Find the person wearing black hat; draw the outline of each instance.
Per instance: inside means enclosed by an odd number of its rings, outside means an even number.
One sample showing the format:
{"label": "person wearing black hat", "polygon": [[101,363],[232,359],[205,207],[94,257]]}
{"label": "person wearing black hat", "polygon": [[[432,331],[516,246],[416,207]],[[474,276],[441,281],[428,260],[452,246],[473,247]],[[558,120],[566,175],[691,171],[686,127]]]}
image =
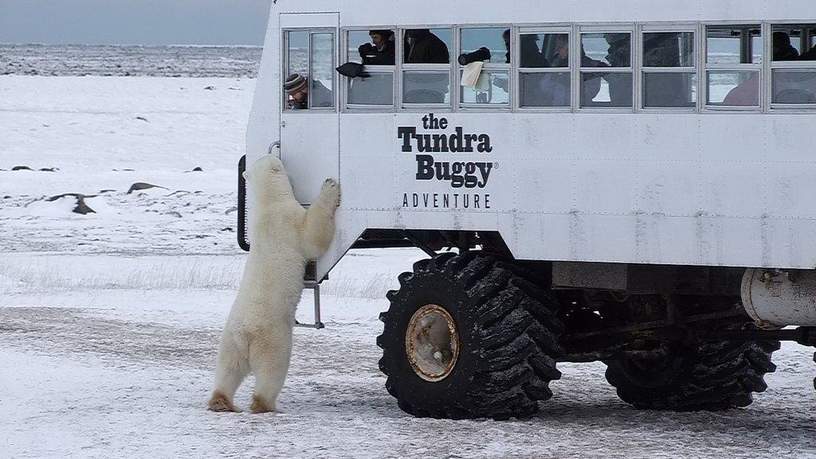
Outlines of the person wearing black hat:
{"label": "person wearing black hat", "polygon": [[390,30],[371,30],[369,33],[372,43],[365,43],[358,48],[362,60],[363,65],[395,65],[395,50],[394,33]]}
{"label": "person wearing black hat", "polygon": [[309,91],[312,95],[312,107],[324,108],[333,106],[333,92],[320,82],[313,79],[309,85],[309,80],[300,74],[294,73],[289,76],[284,82],[283,87],[288,96],[288,107],[290,110],[309,109],[308,98]]}

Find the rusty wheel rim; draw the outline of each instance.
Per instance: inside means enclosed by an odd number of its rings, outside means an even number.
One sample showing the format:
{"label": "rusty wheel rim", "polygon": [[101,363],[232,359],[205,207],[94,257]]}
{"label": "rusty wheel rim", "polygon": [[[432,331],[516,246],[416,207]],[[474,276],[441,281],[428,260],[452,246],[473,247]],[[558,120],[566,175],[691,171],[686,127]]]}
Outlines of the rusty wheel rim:
{"label": "rusty wheel rim", "polygon": [[421,307],[413,315],[408,325],[405,337],[405,347],[408,360],[415,373],[421,378],[430,382],[438,382],[443,380],[451,374],[459,357],[460,347],[460,341],[456,325],[451,315],[441,306],[434,304],[429,304]]}

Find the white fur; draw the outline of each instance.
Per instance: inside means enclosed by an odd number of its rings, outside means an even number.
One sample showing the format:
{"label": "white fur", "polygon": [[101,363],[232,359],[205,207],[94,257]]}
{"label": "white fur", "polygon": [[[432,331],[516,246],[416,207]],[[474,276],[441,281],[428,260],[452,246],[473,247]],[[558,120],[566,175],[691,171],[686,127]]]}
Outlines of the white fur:
{"label": "white fur", "polygon": [[249,225],[251,248],[238,293],[224,330],[217,360],[216,382],[209,408],[218,411],[234,411],[233,396],[244,378],[250,373],[255,374],[256,384],[252,407],[253,412],[274,411],[290,362],[295,309],[301,297],[305,267],[308,260],[317,258],[327,251],[335,232],[334,215],[339,203],[339,186],[335,180],[327,179],[318,198],[307,211],[296,201],[286,172],[280,160],[270,154],[257,161],[245,175],[248,189],[254,198]]}

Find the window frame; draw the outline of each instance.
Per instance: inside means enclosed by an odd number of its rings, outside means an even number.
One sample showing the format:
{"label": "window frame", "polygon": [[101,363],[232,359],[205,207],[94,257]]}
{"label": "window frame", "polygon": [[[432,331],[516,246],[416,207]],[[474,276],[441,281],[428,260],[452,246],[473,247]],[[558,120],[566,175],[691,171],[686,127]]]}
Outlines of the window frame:
{"label": "window frame", "polygon": [[[515,27],[511,35],[511,45],[513,50],[511,54],[512,80],[514,91],[511,95],[513,110],[525,113],[554,113],[575,112],[575,94],[574,72],[575,68],[573,57],[575,46],[574,42],[575,32],[575,25],[565,24],[555,24],[542,26],[525,26]],[[521,106],[521,74],[545,74],[549,73],[558,74],[556,73],[568,74],[570,79],[570,103],[565,106],[542,107],[530,106]],[[521,52],[521,36],[526,34],[552,35],[567,34],[569,42],[569,62],[567,67],[522,68],[519,57]]]}
{"label": "window frame", "polygon": [[[349,55],[349,32],[386,29],[395,31],[395,66],[367,66],[367,71],[378,74],[391,74],[393,103],[389,105],[348,104],[349,78],[333,73],[334,107],[313,107],[310,92],[307,109],[288,110],[288,95],[280,88],[281,112],[290,114],[316,112],[324,113],[341,112],[421,112],[429,110],[447,112],[580,113],[718,113],[815,113],[816,104],[782,104],[773,102],[774,71],[816,72],[816,61],[773,61],[773,29],[777,26],[816,26],[816,19],[791,21],[708,21],[619,23],[523,23],[510,25],[506,23],[452,24],[388,25],[339,27],[281,27],[281,80],[286,78],[289,67],[290,33],[305,32],[309,35],[306,69],[311,82],[313,70],[312,56],[315,34],[330,34],[334,47],[332,67]],[[462,53],[462,33],[467,29],[502,28],[511,30],[511,63],[494,63],[485,65],[484,71],[509,72],[509,104],[495,105],[462,103],[461,68],[456,58]],[[758,28],[762,36],[762,50],[756,54],[756,39],[748,39],[749,52],[762,57],[762,64],[716,64],[708,62],[708,30],[720,27]],[[645,33],[687,32],[694,33],[695,67],[645,67],[643,53]],[[695,107],[645,107],[644,78],[649,73],[695,74],[697,90]],[[632,107],[581,107],[582,78],[585,73],[632,73]],[[581,41],[585,33],[629,33],[631,40],[630,67],[581,68]],[[758,106],[709,105],[709,74],[713,71],[756,72],[759,79]],[[569,67],[520,68],[520,35],[529,33],[569,35],[570,53]],[[452,39],[449,48],[451,58],[449,64],[403,64],[404,37],[407,30],[421,28],[450,30]],[[522,107],[520,80],[523,74],[569,73],[570,81],[570,105],[557,107]],[[449,104],[405,103],[403,93],[405,74],[410,71],[447,72],[450,84]],[[816,33],[807,33],[800,40],[816,44]]]}
{"label": "window frame", "polygon": [[333,113],[338,113],[338,95],[339,91],[338,84],[339,80],[337,77],[336,72],[332,71],[332,85],[333,107],[312,107],[312,91],[308,93],[306,109],[288,109],[288,96],[283,89],[283,84],[288,76],[289,64],[289,34],[293,32],[306,32],[309,36],[307,47],[307,84],[310,84],[312,77],[312,58],[313,36],[316,34],[330,34],[332,37],[332,69],[336,68],[338,48],[337,29],[326,27],[294,27],[281,29],[281,38],[283,55],[281,61],[281,82],[279,90],[279,95],[281,102],[281,112],[287,114],[304,114],[312,112]]}
{"label": "window frame", "polygon": [[[637,27],[636,66],[638,75],[637,80],[638,91],[635,95],[637,112],[650,113],[694,113],[699,111],[701,107],[701,82],[700,59],[701,49],[699,28],[698,23],[683,23],[661,24],[654,23],[642,24]],[[645,80],[646,74],[670,74],[693,75],[696,80],[697,88],[693,107],[646,107],[645,102]],[[644,35],[651,33],[692,33],[692,41],[694,48],[693,65],[681,67],[646,67],[644,60],[645,42]]]}
{"label": "window frame", "polygon": [[[720,112],[724,111],[733,113],[746,112],[752,113],[765,112],[767,108],[765,101],[766,97],[766,68],[768,61],[767,48],[770,40],[767,31],[767,22],[735,21],[701,22],[703,47],[700,56],[702,60],[700,73],[697,78],[701,78],[699,96],[701,100],[701,112]],[[709,47],[708,32],[709,28],[741,27],[754,27],[759,28],[763,45],[761,52],[761,63],[716,64],[708,62],[708,51]],[[759,77],[758,101],[757,105],[749,106],[719,105],[709,103],[709,71],[756,72]],[[747,42],[753,57],[753,40],[749,39]]]}
{"label": "window frame", "polygon": [[[573,74],[573,95],[576,112],[603,113],[635,113],[636,97],[640,89],[636,72],[640,71],[637,67],[637,52],[639,40],[637,33],[638,24],[632,23],[610,23],[608,24],[576,24],[575,29],[576,36],[574,41],[570,59],[574,66]],[[632,101],[629,107],[599,107],[595,106],[583,107],[583,101],[581,97],[582,89],[582,77],[584,73],[611,73],[630,74],[632,78]],[[607,33],[628,33],[630,37],[630,58],[628,67],[606,67],[601,70],[585,70],[581,63],[582,51],[581,53],[582,38],[584,34],[605,34]]]}
{"label": "window frame", "polygon": [[390,113],[395,112],[398,104],[397,96],[398,92],[398,79],[397,74],[401,60],[402,50],[402,45],[399,38],[400,29],[394,25],[385,25],[381,26],[355,27],[346,27],[340,29],[341,37],[341,59],[345,62],[351,62],[349,55],[349,33],[374,30],[392,30],[395,35],[395,64],[391,66],[375,65],[377,66],[365,66],[365,71],[374,74],[392,74],[392,102],[390,105],[352,104],[348,102],[349,94],[349,85],[352,79],[341,75],[340,78],[343,81],[341,93],[341,103],[343,112],[375,112]]}
{"label": "window frame", "polygon": [[[395,95],[395,104],[398,104],[398,112],[420,112],[430,110],[445,113],[453,112],[456,106],[457,100],[455,88],[458,81],[454,67],[455,58],[459,57],[453,55],[457,47],[457,41],[456,26],[452,24],[434,25],[421,24],[417,25],[404,25],[397,28],[397,55],[395,59],[399,73],[399,82]],[[448,64],[404,64],[404,44],[406,31],[416,29],[450,29],[452,41],[448,47],[450,57]],[[449,82],[449,102],[440,104],[418,103],[405,103],[404,98],[404,82],[405,72],[413,72],[440,73],[445,65],[447,67]]]}
{"label": "window frame", "polygon": [[[773,61],[773,28],[776,26],[813,26],[810,28],[816,30],[816,21],[812,22],[802,21],[789,22],[783,21],[775,21],[767,23],[770,38],[765,43],[765,51],[767,56],[771,56],[767,59],[767,64],[764,69],[767,73],[766,82],[766,103],[769,111],[779,113],[788,113],[803,112],[812,113],[816,107],[816,103],[804,104],[785,104],[773,102],[774,90],[773,92],[774,71],[779,70],[786,70],[796,72],[810,72],[816,75],[816,61]],[[816,34],[809,36],[809,38],[816,46]]]}
{"label": "window frame", "polygon": [[[515,37],[515,29],[511,24],[501,23],[489,23],[491,24],[461,25],[454,26],[454,43],[455,51],[451,59],[455,80],[451,80],[455,87],[455,99],[451,97],[456,111],[477,111],[486,110],[491,112],[500,111],[512,111],[514,107],[514,89],[513,72],[515,55],[514,51]],[[464,68],[458,61],[458,57],[465,52],[462,48],[462,31],[472,29],[489,29],[492,28],[510,29],[510,55],[511,61],[507,63],[486,63],[483,68],[483,72],[508,72],[508,103],[499,105],[463,103],[461,79]]]}

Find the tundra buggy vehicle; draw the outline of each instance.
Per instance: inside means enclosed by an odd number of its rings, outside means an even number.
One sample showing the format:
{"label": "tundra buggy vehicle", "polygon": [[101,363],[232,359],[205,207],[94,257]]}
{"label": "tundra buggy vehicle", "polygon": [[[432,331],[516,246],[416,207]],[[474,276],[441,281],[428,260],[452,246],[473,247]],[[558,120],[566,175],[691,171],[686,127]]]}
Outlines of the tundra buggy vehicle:
{"label": "tundra buggy vehicle", "polygon": [[[750,405],[753,393],[765,391],[764,375],[775,370],[771,357],[783,339],[816,346],[816,9],[812,0],[655,0],[589,0],[488,2],[459,0],[380,3],[358,0],[273,1],[247,138],[246,164],[266,154],[281,154],[299,201],[308,206],[326,177],[338,177],[344,192],[334,242],[313,273],[318,283],[351,248],[418,247],[429,255],[399,277],[399,289],[389,293],[390,308],[383,315],[381,370],[387,375],[386,388],[408,414],[442,418],[506,418],[534,414],[552,394],[548,383],[559,378],[558,362],[603,361],[607,378],[623,400],[641,409],[718,410]],[[253,209],[241,191],[241,219]]]}

